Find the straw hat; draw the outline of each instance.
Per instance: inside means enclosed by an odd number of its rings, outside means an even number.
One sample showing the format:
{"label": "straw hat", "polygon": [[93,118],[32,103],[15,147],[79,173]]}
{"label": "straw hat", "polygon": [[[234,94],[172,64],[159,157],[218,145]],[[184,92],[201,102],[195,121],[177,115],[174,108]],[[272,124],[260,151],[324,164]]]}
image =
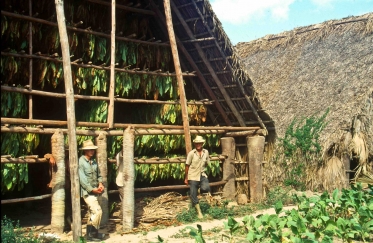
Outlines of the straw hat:
{"label": "straw hat", "polygon": [[196,137],[193,141],[193,143],[204,143],[205,141],[202,136],[196,136]]}
{"label": "straw hat", "polygon": [[80,150],[88,150],[97,149],[98,147],[94,145],[94,143],[90,140],[86,140],[85,142],[84,140],[82,147],[81,146]]}

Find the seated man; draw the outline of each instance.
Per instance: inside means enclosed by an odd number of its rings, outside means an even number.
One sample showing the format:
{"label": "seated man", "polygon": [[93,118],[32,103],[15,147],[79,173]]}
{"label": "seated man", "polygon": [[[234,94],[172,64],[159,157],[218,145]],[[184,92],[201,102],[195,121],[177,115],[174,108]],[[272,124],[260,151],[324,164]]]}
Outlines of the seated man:
{"label": "seated man", "polygon": [[101,206],[102,200],[102,194],[104,190],[104,186],[102,182],[102,177],[97,163],[93,157],[97,148],[90,139],[83,142],[82,151],[83,149],[83,155],[79,159],[79,178],[81,189],[81,195],[86,203],[87,204],[90,216],[88,217],[86,236],[87,240],[91,240],[98,239],[102,240],[105,236],[105,234],[99,232],[100,222],[101,224],[102,210]]}

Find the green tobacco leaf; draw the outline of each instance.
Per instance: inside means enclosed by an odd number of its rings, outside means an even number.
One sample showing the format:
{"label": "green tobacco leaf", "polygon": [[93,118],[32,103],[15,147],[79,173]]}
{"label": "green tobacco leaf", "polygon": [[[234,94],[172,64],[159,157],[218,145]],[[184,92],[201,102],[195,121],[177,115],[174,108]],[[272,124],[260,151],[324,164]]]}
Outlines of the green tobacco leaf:
{"label": "green tobacco leaf", "polygon": [[275,207],[274,206],[277,215],[282,211],[283,207],[283,205],[281,201],[277,201],[279,202],[276,202]]}

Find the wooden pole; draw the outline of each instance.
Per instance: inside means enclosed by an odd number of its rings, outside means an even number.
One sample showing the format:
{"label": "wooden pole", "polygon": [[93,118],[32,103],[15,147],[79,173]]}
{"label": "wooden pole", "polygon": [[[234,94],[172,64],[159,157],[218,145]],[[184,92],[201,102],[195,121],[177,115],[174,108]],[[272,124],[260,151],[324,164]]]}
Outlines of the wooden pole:
{"label": "wooden pole", "polygon": [[108,115],[107,120],[109,127],[109,129],[112,129],[114,124],[114,101],[115,81],[115,41],[116,21],[116,2],[117,1],[113,0],[111,2],[111,28],[112,26],[111,33],[111,53],[110,74],[110,81],[109,96],[110,102],[109,100]]}
{"label": "wooden pole", "polygon": [[[31,95],[36,95],[52,97],[59,98],[65,98],[67,94],[61,93],[47,92],[43,91],[26,89],[22,88],[12,87],[4,85],[1,85],[1,90],[12,92],[18,92]],[[151,100],[137,99],[133,99],[115,98],[114,100],[118,102],[133,103],[155,104],[171,104],[178,105],[181,104],[177,101],[167,101]],[[78,95],[74,95],[75,100],[76,99],[93,100],[99,100],[110,101],[109,97],[99,96]],[[190,101],[192,102],[188,102],[188,104],[195,105],[210,105],[214,102],[212,101],[200,102]]]}
{"label": "wooden pole", "polygon": [[[33,120],[18,118],[10,118],[0,117],[1,124],[33,125],[64,126],[68,125],[66,121],[51,120],[45,120],[31,119]],[[183,126],[175,125],[146,124],[117,123],[115,123],[113,128],[127,128],[129,125],[137,129],[177,129],[175,130],[183,129]],[[197,130],[211,130],[232,131],[237,131],[241,132],[246,131],[252,131],[257,132],[260,136],[260,127],[243,127],[221,126],[190,126],[190,129]],[[92,122],[81,122],[77,121],[76,124],[77,126],[88,127],[97,127],[106,128],[108,127],[106,123]],[[237,133],[237,136],[252,135],[250,134]],[[227,132],[228,136],[236,136],[233,132],[232,134]]]}
{"label": "wooden pole", "polygon": [[234,199],[236,193],[235,180],[234,166],[235,154],[236,151],[235,146],[235,139],[232,137],[225,137],[221,138],[222,153],[229,156],[224,160],[223,165],[223,180],[225,180],[228,182],[224,185],[223,192],[223,196],[230,199]]}
{"label": "wooden pole", "polygon": [[247,137],[248,157],[249,166],[250,200],[252,202],[261,202],[263,198],[263,193],[262,170],[262,165],[264,153],[265,137],[263,136],[256,136],[252,137]]}
{"label": "wooden pole", "polygon": [[[29,37],[29,55],[32,55],[33,49],[33,41],[32,26],[32,22],[29,22]],[[29,62],[29,88],[32,89],[33,71],[33,59],[30,59]],[[33,119],[33,100],[32,95],[30,95],[28,96],[29,106],[29,119]],[[29,0],[29,14],[31,18],[32,16],[32,0]]]}
{"label": "wooden pole", "polygon": [[264,129],[259,129],[257,130],[245,131],[229,132],[226,133],[225,136],[230,137],[236,137],[245,136],[262,135],[266,135]]}
{"label": "wooden pole", "polygon": [[65,206],[65,197],[66,199],[65,192],[65,161],[64,140],[64,136],[61,130],[59,130],[51,137],[52,149],[52,154],[56,162],[57,171],[54,173],[53,171],[53,182],[54,180],[52,191],[52,195],[51,226],[52,232],[63,233],[64,226]]}
{"label": "wooden pole", "polygon": [[102,203],[101,205],[102,211],[101,226],[105,226],[107,223],[109,218],[109,214],[108,187],[108,182],[107,178],[108,172],[107,161],[108,163],[107,154],[107,138],[105,134],[104,133],[100,133],[98,137],[96,139],[96,145],[98,146],[97,153],[96,158],[97,156],[97,161],[102,178],[105,189],[101,196],[102,198]]}
{"label": "wooden pole", "polygon": [[[47,134],[52,134],[58,129],[52,128],[43,128],[21,127],[7,127],[1,126],[1,132],[24,133]],[[148,135],[183,135],[185,130],[179,129],[138,129],[134,131],[135,136]],[[103,131],[107,136],[121,136],[124,132],[121,130],[101,131],[99,130],[81,130],[76,130],[76,135],[93,136],[98,136]],[[189,130],[193,134],[224,134],[226,130],[216,130],[210,129],[212,130]],[[64,134],[68,134],[68,129],[61,129]]]}
{"label": "wooden pole", "polygon": [[[135,187],[134,192],[139,193],[148,192],[152,192],[166,190],[176,190],[189,189],[189,186],[185,185],[173,185],[171,186],[164,186],[152,187],[140,188],[136,188]],[[217,182],[210,182],[209,185],[211,187],[219,186],[223,185],[228,181],[219,181]],[[118,190],[111,190],[107,193],[111,194],[118,193]]]}
{"label": "wooden pole", "polygon": [[176,41],[173,26],[171,13],[170,0],[164,0],[165,15],[166,19],[166,23],[170,41],[171,49],[173,57],[176,75],[176,79],[177,79],[180,96],[183,123],[185,140],[186,150],[187,155],[192,149],[192,144],[189,125],[189,120],[186,102],[186,99],[184,86],[178,53]]}
{"label": "wooden pole", "polygon": [[69,153],[71,188],[72,209],[73,215],[73,241],[78,242],[82,233],[81,223],[80,190],[80,185],[78,173],[78,158],[77,147],[75,119],[75,112],[74,93],[72,80],[71,69],[69,46],[68,37],[66,27],[63,0],[55,0],[57,19],[61,45],[63,61],[63,67],[66,99],[68,130],[69,149]]}
{"label": "wooden pole", "polygon": [[123,195],[124,195],[122,203],[123,221],[123,230],[126,231],[134,229],[134,222],[135,202],[134,198],[135,198],[134,192],[135,172],[134,163],[131,162],[134,160],[134,130],[130,127],[124,130],[123,139],[123,170]]}
{"label": "wooden pole", "polygon": [[6,204],[22,202],[26,202],[40,200],[51,197],[53,195],[51,194],[47,194],[38,196],[22,198],[13,199],[1,200],[1,204]]}

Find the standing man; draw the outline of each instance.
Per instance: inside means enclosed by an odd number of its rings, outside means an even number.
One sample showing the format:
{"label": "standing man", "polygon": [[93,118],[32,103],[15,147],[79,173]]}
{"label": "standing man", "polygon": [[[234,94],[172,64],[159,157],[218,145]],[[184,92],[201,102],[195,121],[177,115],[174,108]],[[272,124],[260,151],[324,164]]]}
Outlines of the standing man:
{"label": "standing man", "polygon": [[190,196],[193,204],[196,209],[198,214],[198,218],[203,218],[203,216],[200,208],[199,201],[197,197],[198,189],[205,192],[210,193],[210,189],[209,182],[207,176],[205,172],[207,165],[210,161],[209,156],[209,152],[205,149],[203,149],[203,145],[205,141],[202,136],[197,136],[193,141],[195,147],[192,151],[188,153],[186,162],[185,171],[185,178],[184,182],[186,185],[190,185]]}
{"label": "standing man", "polygon": [[97,162],[93,158],[95,151],[98,147],[94,145],[91,140],[85,140],[81,149],[83,151],[83,155],[79,159],[79,178],[81,189],[81,195],[86,203],[90,214],[88,219],[87,226],[86,234],[87,240],[101,239],[101,240],[105,237],[105,233],[100,233],[98,232],[100,225],[102,214],[102,210],[100,205],[102,199],[101,195],[104,190],[104,186],[102,182],[102,179],[99,168]]}

